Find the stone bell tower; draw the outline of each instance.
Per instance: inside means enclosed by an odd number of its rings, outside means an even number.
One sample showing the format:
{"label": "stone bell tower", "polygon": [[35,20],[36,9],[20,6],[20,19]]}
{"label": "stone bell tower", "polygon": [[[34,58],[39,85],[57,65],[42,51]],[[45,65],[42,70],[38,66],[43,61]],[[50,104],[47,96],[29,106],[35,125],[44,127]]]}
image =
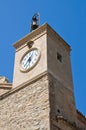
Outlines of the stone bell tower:
{"label": "stone bell tower", "polygon": [[15,52],[14,72],[13,79],[13,83],[11,84],[6,77],[2,76],[0,78],[0,130],[86,130],[86,119],[80,112],[76,110],[74,95],[72,76],[71,68],[70,55],[71,48],[70,47],[47,23],[39,27],[39,16],[40,15],[36,14],[32,17],[32,21],[30,33],[18,41],[13,45],[16,51]]}
{"label": "stone bell tower", "polygon": [[71,69],[70,56],[70,52],[71,48],[48,24],[44,24],[44,25],[31,32],[30,34],[26,36],[16,43],[15,42],[14,46],[16,50],[15,59],[14,71],[13,88],[16,89],[22,89],[23,94],[21,94],[21,95],[23,99],[23,95],[27,95],[26,96],[23,100],[28,103],[27,107],[27,114],[29,126],[30,130],[36,130],[36,127],[38,128],[37,130],[43,130],[41,129],[48,130],[57,130],[58,126],[55,122],[60,119],[66,120],[74,124],[76,124],[76,110],[74,98],[73,84],[72,77]]}

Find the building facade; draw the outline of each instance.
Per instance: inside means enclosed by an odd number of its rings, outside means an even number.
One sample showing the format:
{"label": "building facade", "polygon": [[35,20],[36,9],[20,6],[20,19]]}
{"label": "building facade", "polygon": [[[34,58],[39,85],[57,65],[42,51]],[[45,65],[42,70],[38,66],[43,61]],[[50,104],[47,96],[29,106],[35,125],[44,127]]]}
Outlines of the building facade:
{"label": "building facade", "polygon": [[0,77],[0,130],[86,130],[86,118],[77,110],[76,109],[73,86],[72,75],[71,69],[70,54],[71,48],[47,23],[33,31],[29,34],[14,44],[15,49],[16,49],[15,55],[14,72],[13,81],[12,85],[5,77]]}

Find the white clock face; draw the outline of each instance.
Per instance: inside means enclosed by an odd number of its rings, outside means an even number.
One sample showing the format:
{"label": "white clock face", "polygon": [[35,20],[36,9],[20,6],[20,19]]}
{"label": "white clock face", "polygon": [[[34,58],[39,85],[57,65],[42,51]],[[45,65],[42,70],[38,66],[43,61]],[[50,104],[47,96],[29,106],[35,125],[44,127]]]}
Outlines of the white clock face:
{"label": "white clock face", "polygon": [[35,66],[39,58],[40,54],[40,52],[36,49],[32,49],[32,50],[26,53],[23,57],[21,61],[21,70],[23,71],[27,71],[31,68]]}

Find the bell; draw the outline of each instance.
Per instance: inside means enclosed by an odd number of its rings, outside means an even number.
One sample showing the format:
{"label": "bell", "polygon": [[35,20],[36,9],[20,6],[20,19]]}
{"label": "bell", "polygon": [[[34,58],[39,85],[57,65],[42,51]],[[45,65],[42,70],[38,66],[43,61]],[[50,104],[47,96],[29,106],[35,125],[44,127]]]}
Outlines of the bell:
{"label": "bell", "polygon": [[39,27],[39,14],[37,13],[35,14],[34,15],[32,18],[30,31],[32,31]]}
{"label": "bell", "polygon": [[36,30],[34,29],[38,28],[37,20],[36,17],[33,17],[32,20],[32,27],[31,25],[32,30]]}

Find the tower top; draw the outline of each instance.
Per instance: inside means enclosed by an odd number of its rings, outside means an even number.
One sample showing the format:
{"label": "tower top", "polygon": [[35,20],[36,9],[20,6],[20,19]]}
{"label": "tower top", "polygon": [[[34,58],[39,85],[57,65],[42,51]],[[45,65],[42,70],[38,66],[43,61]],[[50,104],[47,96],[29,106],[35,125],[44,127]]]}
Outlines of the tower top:
{"label": "tower top", "polygon": [[16,48],[16,49],[21,48],[22,45],[26,46],[24,45],[26,44],[30,41],[33,41],[41,36],[46,33],[49,35],[50,35],[55,39],[56,38],[60,40],[62,44],[63,43],[64,44],[66,48],[70,51],[71,49],[70,45],[61,37],[58,33],[54,30],[53,29],[48,23],[46,23],[42,25],[35,30],[25,36],[21,39],[12,45]]}

